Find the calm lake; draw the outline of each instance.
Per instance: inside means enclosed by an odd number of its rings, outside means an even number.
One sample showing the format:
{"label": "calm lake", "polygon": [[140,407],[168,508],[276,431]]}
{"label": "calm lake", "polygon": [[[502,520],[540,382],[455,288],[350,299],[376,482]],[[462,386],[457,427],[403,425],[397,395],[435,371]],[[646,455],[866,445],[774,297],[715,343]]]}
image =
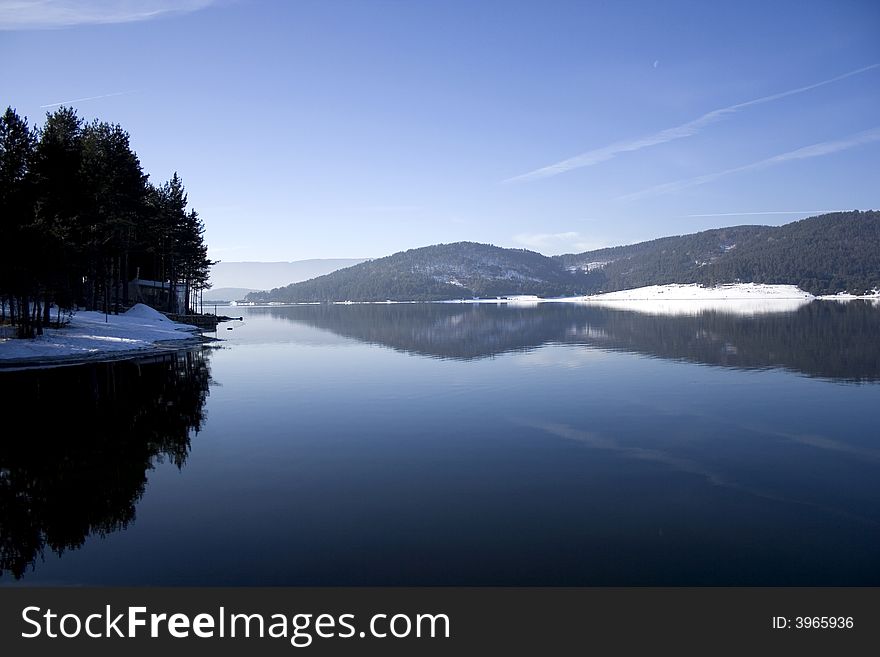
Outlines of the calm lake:
{"label": "calm lake", "polygon": [[20,433],[3,428],[0,448],[0,581],[9,584],[308,585],[880,585],[880,305],[815,301],[793,311],[752,316],[706,313],[656,316],[607,308],[561,304],[534,306],[416,304],[243,308],[244,321],[221,325],[215,346],[164,357],[0,374],[4,414],[28,426]]}

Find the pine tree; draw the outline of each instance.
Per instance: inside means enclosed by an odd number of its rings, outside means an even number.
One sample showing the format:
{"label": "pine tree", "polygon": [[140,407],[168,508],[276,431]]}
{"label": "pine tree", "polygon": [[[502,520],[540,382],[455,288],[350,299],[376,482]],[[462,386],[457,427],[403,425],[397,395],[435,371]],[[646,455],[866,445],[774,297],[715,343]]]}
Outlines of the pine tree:
{"label": "pine tree", "polygon": [[21,117],[9,106],[0,120],[0,242],[4,251],[0,271],[0,292],[8,301],[12,322],[18,322],[20,336],[31,337],[34,327],[31,317],[32,276],[34,267],[32,256],[36,239],[33,228],[34,198],[32,170],[36,140],[34,133],[27,125],[27,120]]}
{"label": "pine tree", "polygon": [[97,299],[101,294],[103,310],[109,312],[112,300],[116,313],[122,301],[122,284],[126,283],[128,259],[133,239],[134,228],[143,209],[146,192],[146,180],[137,157],[130,147],[128,134],[120,126],[95,121],[84,128],[81,173],[85,195],[84,211],[81,224],[89,264],[88,281],[89,287],[88,306],[93,309],[98,306]]}
{"label": "pine tree", "polygon": [[83,202],[81,177],[82,143],[82,122],[71,108],[62,107],[47,116],[36,149],[34,168],[36,191],[36,226],[41,236],[40,251],[40,281],[45,300],[45,322],[48,323],[50,302],[55,303],[59,309],[71,309],[82,289],[82,277],[77,275],[81,269],[82,255],[75,230]]}

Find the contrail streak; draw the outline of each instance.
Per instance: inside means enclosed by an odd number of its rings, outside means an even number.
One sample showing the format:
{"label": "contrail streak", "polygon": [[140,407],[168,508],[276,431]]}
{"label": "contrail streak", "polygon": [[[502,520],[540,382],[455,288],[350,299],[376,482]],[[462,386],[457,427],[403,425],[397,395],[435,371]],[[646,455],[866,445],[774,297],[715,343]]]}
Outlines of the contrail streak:
{"label": "contrail streak", "polygon": [[791,161],[809,159],[839,152],[865,144],[880,140],[880,126],[840,139],[826,141],[804,147],[745,165],[682,180],[657,185],[629,194],[621,196],[617,200],[633,200],[652,195],[679,191],[688,188],[708,183],[732,174],[761,169]]}
{"label": "contrail streak", "polygon": [[695,135],[708,126],[747,107],[766,103],[821,87],[880,67],[880,63],[876,63],[819,82],[710,111],[695,119],[680,125],[662,130],[654,134],[635,139],[618,141],[607,146],[592,150],[562,161],[504,180],[503,183],[523,182],[555,176],[574,169],[593,165],[612,159],[621,153],[637,151],[641,149]]}
{"label": "contrail streak", "polygon": [[41,105],[40,108],[43,109],[65,105],[71,105],[77,103],[112,97],[120,96],[135,93],[134,89],[129,91],[125,91],[117,92],[95,96],[63,101],[49,104]]}

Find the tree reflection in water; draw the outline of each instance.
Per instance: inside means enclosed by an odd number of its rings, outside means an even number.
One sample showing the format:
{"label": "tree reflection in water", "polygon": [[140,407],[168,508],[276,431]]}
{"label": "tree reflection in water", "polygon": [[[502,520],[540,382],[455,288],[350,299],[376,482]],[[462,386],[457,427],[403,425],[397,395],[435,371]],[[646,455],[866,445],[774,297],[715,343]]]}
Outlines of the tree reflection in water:
{"label": "tree reflection in water", "polygon": [[99,363],[48,370],[0,372],[0,398],[8,412],[0,446],[0,575],[10,573],[17,579],[22,577],[48,549],[57,554],[80,547],[90,535],[103,536],[127,527],[135,518],[135,505],[144,493],[148,470],[167,459],[181,468],[189,453],[191,436],[200,430],[205,419],[204,408],[211,381],[207,350],[192,350],[147,359]]}

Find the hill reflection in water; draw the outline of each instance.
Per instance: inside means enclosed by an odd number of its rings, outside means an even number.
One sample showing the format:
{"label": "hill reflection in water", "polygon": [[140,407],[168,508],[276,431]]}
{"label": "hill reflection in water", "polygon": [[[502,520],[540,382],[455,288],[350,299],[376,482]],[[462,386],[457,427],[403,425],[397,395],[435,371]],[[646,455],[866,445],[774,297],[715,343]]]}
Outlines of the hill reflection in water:
{"label": "hill reflection in water", "polygon": [[262,314],[330,331],[338,335],[422,356],[463,360],[486,358],[513,351],[527,351],[549,343],[582,345],[595,348],[630,352],[653,357],[740,369],[783,368],[809,376],[852,382],[880,381],[880,306],[856,300],[850,303],[812,302],[789,312],[742,315],[708,311],[693,315],[656,315],[604,307],[572,304],[508,305],[482,304],[403,304],[327,305],[251,308],[252,315]]}

